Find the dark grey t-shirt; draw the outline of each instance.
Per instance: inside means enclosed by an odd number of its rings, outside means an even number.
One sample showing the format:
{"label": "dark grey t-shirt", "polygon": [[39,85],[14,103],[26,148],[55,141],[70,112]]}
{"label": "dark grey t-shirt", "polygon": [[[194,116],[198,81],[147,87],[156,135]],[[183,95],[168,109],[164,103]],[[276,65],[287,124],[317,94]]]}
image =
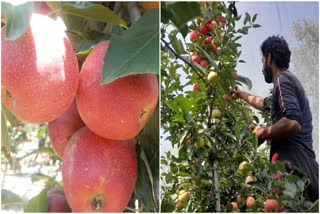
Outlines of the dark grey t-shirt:
{"label": "dark grey t-shirt", "polygon": [[296,134],[287,139],[277,140],[272,140],[271,143],[270,160],[274,153],[278,153],[278,160],[279,160],[287,164],[286,166],[289,171],[297,169],[303,170],[309,178],[311,183],[308,186],[305,192],[306,197],[313,202],[319,198],[319,166],[315,159],[315,155],[312,144],[313,143],[312,136],[312,117],[309,105],[309,102],[305,94],[305,92],[299,80],[289,71],[281,72],[274,82],[274,86],[272,94],[271,105],[271,113],[272,123],[275,123],[283,117],[287,117],[289,119],[298,121],[301,126],[301,130]]}
{"label": "dark grey t-shirt", "polygon": [[272,141],[272,146],[276,146],[276,144],[294,144],[298,147],[304,150],[313,158],[315,158],[315,154],[313,150],[312,143],[313,143],[312,136],[312,116],[309,105],[309,102],[306,95],[301,83],[290,71],[285,71],[280,73],[274,82],[274,86],[272,94],[271,111],[271,116],[273,124],[277,122],[280,118],[285,117],[289,119],[298,121],[301,126],[301,129],[298,133],[284,141],[283,140],[280,142]]}

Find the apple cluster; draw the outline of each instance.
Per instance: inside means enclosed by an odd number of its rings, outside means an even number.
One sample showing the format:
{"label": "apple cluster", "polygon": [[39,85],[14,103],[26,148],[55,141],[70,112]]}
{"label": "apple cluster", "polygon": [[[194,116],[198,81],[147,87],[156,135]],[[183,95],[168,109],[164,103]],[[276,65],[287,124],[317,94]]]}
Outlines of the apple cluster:
{"label": "apple cluster", "polygon": [[[216,37],[216,33],[220,33],[223,38],[224,33],[221,29],[227,22],[226,18],[222,16],[218,16],[215,20],[210,19],[205,21],[201,18],[198,20],[200,23],[198,30],[192,30],[189,35],[189,38],[192,43],[199,43],[200,41],[202,47],[206,50],[212,53],[217,56],[219,53],[219,49],[220,41]],[[190,55],[190,60],[194,63],[198,64],[202,67],[210,71],[206,73],[207,78],[210,83],[216,83],[219,78],[217,72],[209,68],[211,67],[206,58],[201,56],[198,52],[195,52]],[[212,110],[211,115],[213,119],[220,119],[222,112],[217,108]],[[201,91],[200,85],[197,83],[193,85],[193,91]],[[238,97],[234,92],[230,96],[232,100],[236,100]],[[231,74],[233,78],[237,78],[238,75],[236,71],[232,71]],[[225,101],[229,99],[229,95],[224,93],[222,97]],[[223,107],[226,108],[228,104],[222,103]]]}
{"label": "apple cluster", "polygon": [[[200,41],[202,48],[203,48],[209,52],[207,53],[212,53],[217,56],[218,54],[219,56],[219,46],[221,43],[218,38],[216,34],[219,33],[221,37],[225,37],[225,33],[222,29],[227,22],[226,18],[222,16],[218,16],[215,21],[210,19],[205,21],[201,18],[199,18],[200,25],[197,30],[192,30],[189,34],[189,38],[192,43],[199,43]],[[211,66],[210,65],[207,59],[203,55],[201,58],[201,54],[197,52],[195,52],[190,55],[190,60],[195,63],[199,64],[199,65],[204,68],[208,68]],[[215,79],[217,73],[213,71],[212,75],[208,74],[207,73],[208,80],[211,81]],[[237,77],[237,73],[238,72],[234,71],[231,73],[233,77]]]}
{"label": "apple cluster", "polygon": [[[268,198],[263,202],[262,200],[261,203],[263,203],[265,212],[280,212],[284,209],[284,205],[283,205],[276,199]],[[247,166],[251,164],[246,161],[242,161],[239,165],[238,170],[238,172],[242,175],[246,176],[245,181],[245,185],[249,187],[250,187],[252,181],[253,182],[257,181],[257,178],[248,171],[246,169]],[[245,201],[245,204],[247,209],[251,209],[255,207],[256,205],[256,199],[252,196],[248,196]],[[239,211],[238,206],[242,202],[242,198],[240,194],[238,194],[234,201],[231,202],[233,209],[233,211]],[[277,194],[281,194],[281,190],[277,189]],[[274,160],[277,157],[273,157]]]}
{"label": "apple cluster", "polygon": [[[29,28],[22,36],[15,40],[4,40],[6,27],[2,27],[1,47],[1,74],[2,92],[1,99],[3,105],[22,121],[37,124],[48,123],[49,140],[53,148],[63,161],[62,172],[64,190],[48,193],[49,210],[58,213],[59,209],[53,209],[50,203],[58,203],[65,204],[64,199],[74,212],[120,212],[124,210],[133,192],[137,176],[137,163],[134,139],[147,123],[158,102],[158,80],[155,74],[148,73],[131,75],[119,78],[109,83],[101,85],[101,81],[104,58],[108,51],[109,41],[102,41],[95,46],[84,62],[80,72],[77,59],[70,42],[60,24],[47,16],[33,12]],[[63,211],[71,211],[67,209]]]}

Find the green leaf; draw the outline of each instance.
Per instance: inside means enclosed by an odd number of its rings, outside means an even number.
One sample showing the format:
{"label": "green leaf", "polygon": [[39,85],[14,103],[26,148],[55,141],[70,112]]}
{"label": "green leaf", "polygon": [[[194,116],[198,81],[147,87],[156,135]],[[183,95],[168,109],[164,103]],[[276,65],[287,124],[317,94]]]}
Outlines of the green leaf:
{"label": "green leaf", "polygon": [[2,11],[1,11],[6,18],[6,34],[5,38],[9,40],[15,40],[21,36],[27,31],[33,10],[34,3],[32,2],[26,2],[26,3],[15,6],[7,2],[1,2],[1,5]]}
{"label": "green leaf", "polygon": [[247,63],[243,60],[239,60],[239,63]]}
{"label": "green leaf", "polygon": [[316,201],[315,201],[311,207],[307,210],[305,212],[319,213],[319,200],[318,200]]}
{"label": "green leaf", "polygon": [[237,82],[238,81],[239,81],[247,85],[250,90],[252,87],[252,83],[250,79],[246,77],[239,75],[238,76]]}
{"label": "green leaf", "polygon": [[187,35],[187,31],[186,33],[185,30],[182,31],[180,30],[185,28],[187,22],[201,15],[200,6],[201,5],[197,2],[166,2],[166,5],[167,13],[170,13],[169,17],[171,20],[180,31],[184,37]]}
{"label": "green leaf", "polygon": [[154,179],[158,180],[159,178],[159,125],[159,107],[157,107],[151,116],[141,133],[140,137],[139,142],[145,152],[146,155],[152,172],[153,178]]}
{"label": "green leaf", "polygon": [[250,15],[246,12],[245,14],[244,25],[247,25],[245,24],[251,21],[251,19]]}
{"label": "green leaf", "polygon": [[[199,48],[203,53],[206,57],[210,63],[214,68],[216,70],[218,70],[218,66],[217,64],[207,52],[197,44],[194,45]],[[201,66],[196,63],[197,64],[193,64],[197,67],[200,68],[201,71]]]}
{"label": "green leaf", "polygon": [[254,24],[253,27],[254,28],[258,28],[262,26],[258,24]]}
{"label": "green leaf", "polygon": [[283,192],[284,194],[290,196],[288,197],[294,198],[296,194],[297,190],[297,187],[295,183],[287,182],[285,185],[285,190]]}
{"label": "green leaf", "polygon": [[45,183],[48,186],[53,186],[51,187],[59,185],[61,185],[57,182],[51,177],[47,175],[45,175],[41,173],[36,173],[32,175],[31,178],[32,183],[41,181]]}
{"label": "green leaf", "polygon": [[258,14],[255,14],[252,19],[253,24],[256,20],[257,18],[257,16]]}
{"label": "green leaf", "polygon": [[1,115],[1,147],[4,147],[7,153],[9,153],[11,151],[10,146],[8,132],[7,125],[7,121],[4,115],[3,109],[2,108]]}
{"label": "green leaf", "polygon": [[81,51],[77,53],[76,54],[78,60],[86,58],[90,53],[91,52],[93,48],[92,47],[86,50],[82,51]]}
{"label": "green leaf", "polygon": [[184,48],[182,41],[180,39],[174,38],[176,39],[171,40],[171,43],[176,52],[176,53],[181,55],[182,54],[187,54],[187,53]]}
{"label": "green leaf", "polygon": [[134,74],[151,73],[159,74],[159,9],[154,9],[147,12],[125,32],[121,35],[112,34],[108,50],[108,54],[105,55],[102,75],[102,84],[108,83],[118,78]]}
{"label": "green leaf", "polygon": [[24,212],[48,212],[48,206],[47,193],[48,189],[46,188],[45,188],[36,196],[29,200],[29,201],[24,207]]}
{"label": "green leaf", "polygon": [[154,212],[156,211],[156,207],[155,196],[153,190],[153,177],[151,173],[150,166],[147,159],[146,155],[142,147],[138,144],[137,143],[136,147],[138,163],[138,178],[135,186],[135,190],[134,191],[138,198],[143,204],[147,212]]}
{"label": "green leaf", "polygon": [[100,22],[116,24],[125,27],[126,23],[116,14],[111,10],[110,9],[99,4],[93,4],[87,7],[78,7],[68,3],[64,3],[62,7],[61,12],[63,13],[81,17],[95,20]]}
{"label": "green leaf", "polygon": [[163,198],[161,202],[161,210],[162,214],[164,212],[173,212],[175,208],[175,203],[172,198],[171,195],[167,194],[163,197]]}
{"label": "green leaf", "polygon": [[22,122],[16,118],[16,116],[11,113],[6,107],[2,105],[2,111],[6,119],[10,122],[11,126],[16,127],[22,124]]}
{"label": "green leaf", "polygon": [[186,177],[190,177],[191,176],[190,173],[186,172],[180,172],[176,174],[178,175],[176,176]]}
{"label": "green leaf", "polygon": [[1,189],[1,204],[3,205],[11,203],[17,203],[22,202],[22,199],[16,194],[9,190],[3,189]]}
{"label": "green leaf", "polygon": [[275,162],[276,168],[276,170],[282,172],[282,173],[286,172],[286,168],[285,167],[281,161],[277,161]]}

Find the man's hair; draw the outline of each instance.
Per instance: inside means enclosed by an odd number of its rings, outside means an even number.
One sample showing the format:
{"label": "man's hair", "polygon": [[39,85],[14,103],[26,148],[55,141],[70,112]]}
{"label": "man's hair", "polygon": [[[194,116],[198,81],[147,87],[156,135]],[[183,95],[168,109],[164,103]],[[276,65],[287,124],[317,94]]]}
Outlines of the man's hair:
{"label": "man's hair", "polygon": [[278,34],[277,36],[273,36],[269,37],[262,43],[261,47],[261,51],[264,57],[267,58],[270,52],[272,63],[274,64],[279,68],[289,68],[289,67],[291,52],[289,49],[288,45],[284,38],[281,35],[281,38]]}

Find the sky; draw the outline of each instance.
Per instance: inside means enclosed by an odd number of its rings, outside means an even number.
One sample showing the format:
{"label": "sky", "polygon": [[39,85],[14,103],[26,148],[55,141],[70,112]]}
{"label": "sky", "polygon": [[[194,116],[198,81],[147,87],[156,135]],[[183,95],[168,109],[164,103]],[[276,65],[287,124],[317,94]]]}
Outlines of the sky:
{"label": "sky", "polygon": [[[249,34],[242,37],[239,41],[242,45],[241,49],[242,53],[241,58],[247,62],[244,64],[240,63],[236,68],[239,74],[249,77],[254,85],[250,91],[245,85],[242,90],[261,96],[267,96],[273,84],[266,84],[262,72],[262,68],[260,46],[265,39],[270,36],[279,34],[285,38],[289,45],[289,49],[296,47],[300,44],[296,40],[293,33],[292,26],[295,21],[303,19],[310,19],[319,24],[319,2],[236,2],[236,7],[238,11],[238,14],[243,14],[242,19],[246,11],[252,16],[256,13],[258,13],[256,23],[260,24],[262,28],[250,29]],[[170,142],[163,142],[165,136],[163,136],[161,144],[160,155],[163,155],[165,151],[172,150]],[[318,151],[318,142],[314,142],[315,145]],[[314,130],[318,134],[318,130]],[[238,23],[243,23],[243,20]],[[318,152],[316,152],[318,157]]]}

